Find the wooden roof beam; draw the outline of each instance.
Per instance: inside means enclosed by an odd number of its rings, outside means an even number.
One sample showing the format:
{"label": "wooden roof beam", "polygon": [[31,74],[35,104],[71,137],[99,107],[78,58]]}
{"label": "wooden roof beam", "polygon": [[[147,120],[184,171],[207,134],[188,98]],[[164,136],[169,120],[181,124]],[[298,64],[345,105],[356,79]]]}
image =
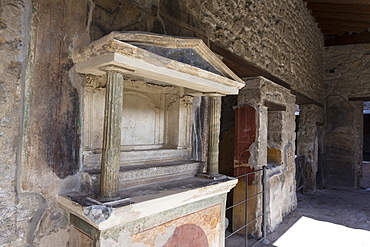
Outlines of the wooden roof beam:
{"label": "wooden roof beam", "polygon": [[290,84],[279,78],[273,75],[267,71],[258,67],[254,64],[248,61],[228,50],[222,47],[216,43],[212,41],[209,41],[210,46],[209,46],[212,51],[217,54],[223,57],[227,64],[231,65],[229,64],[231,63],[226,60],[229,60],[239,65],[239,69],[240,69],[240,66],[245,67],[246,70],[240,70],[243,73],[249,73],[249,76],[257,75],[262,76],[286,88],[290,89]]}
{"label": "wooden roof beam", "polygon": [[316,17],[317,18],[325,18],[338,19],[352,21],[358,21],[369,20],[370,18],[370,13],[368,14],[363,14],[349,13],[345,13],[332,11],[312,10],[311,12],[312,16]]}
{"label": "wooden roof beam", "polygon": [[235,69],[236,67],[236,71],[234,71],[238,76],[243,75],[244,72],[248,76],[262,76],[286,88],[291,90],[292,94],[296,96],[296,100],[297,104],[314,104],[322,108],[323,106],[322,104],[316,101],[297,91],[290,88],[290,84],[284,81],[273,75],[267,71],[260,68],[248,61],[228,50],[222,47],[213,41],[209,41],[210,49],[217,54],[223,57],[223,61],[224,61],[226,65],[230,66]]}
{"label": "wooden roof beam", "polygon": [[350,5],[357,4],[370,5],[370,4],[369,0],[304,0],[305,2],[312,3],[319,3],[336,4],[343,4]]}
{"label": "wooden roof beam", "polygon": [[360,13],[370,13],[370,5],[358,4],[349,5],[347,4],[337,4],[317,3],[311,3],[311,2],[307,4],[307,7],[312,10],[321,10],[332,11],[341,12]]}
{"label": "wooden roof beam", "polygon": [[345,35],[347,32],[339,30],[330,29],[326,28],[326,29],[321,28],[322,33],[326,34],[337,35]]}
{"label": "wooden roof beam", "polygon": [[327,24],[319,23],[319,28],[322,30],[337,30],[338,32],[353,33],[361,33],[367,31],[367,28],[356,27],[352,26],[343,25]]}
{"label": "wooden roof beam", "polygon": [[245,66],[240,65],[240,64],[233,61],[229,59],[224,57],[222,60],[231,70],[241,78],[258,76],[260,75]]}
{"label": "wooden roof beam", "polygon": [[349,97],[348,100],[351,101],[370,101],[370,97],[369,96],[365,97],[367,96],[363,97]]}
{"label": "wooden roof beam", "polygon": [[363,33],[347,35],[344,35],[336,37],[329,38],[325,40],[325,46],[345,45],[352,44],[359,44],[370,43],[370,32],[365,32]]}
{"label": "wooden roof beam", "polygon": [[352,27],[367,29],[370,28],[370,19],[367,21],[351,21],[349,22],[345,20],[328,18],[317,17],[316,19],[315,17],[316,22],[323,24],[334,25],[342,25]]}

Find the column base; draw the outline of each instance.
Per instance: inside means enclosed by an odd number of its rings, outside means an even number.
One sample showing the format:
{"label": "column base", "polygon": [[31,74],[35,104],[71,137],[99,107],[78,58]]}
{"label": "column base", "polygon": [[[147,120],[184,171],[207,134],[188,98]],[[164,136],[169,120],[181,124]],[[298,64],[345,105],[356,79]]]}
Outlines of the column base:
{"label": "column base", "polygon": [[105,196],[100,194],[96,197],[101,201],[104,202],[108,202],[115,201],[121,199],[121,197],[119,195],[115,196]]}
{"label": "column base", "polygon": [[205,174],[198,174],[197,177],[209,179],[215,180],[219,180],[227,178],[227,176],[222,174],[207,174],[203,173]]}

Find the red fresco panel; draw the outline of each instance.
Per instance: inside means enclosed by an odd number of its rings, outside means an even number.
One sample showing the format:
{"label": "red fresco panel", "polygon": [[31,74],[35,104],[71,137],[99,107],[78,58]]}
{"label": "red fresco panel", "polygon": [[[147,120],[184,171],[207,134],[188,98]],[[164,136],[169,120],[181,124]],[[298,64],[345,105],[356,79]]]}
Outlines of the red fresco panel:
{"label": "red fresco panel", "polygon": [[[255,142],[256,138],[256,110],[251,106],[246,105],[235,109],[235,150],[234,172],[234,176],[241,175],[255,170],[249,166],[248,162],[250,155],[249,147]],[[249,181],[250,184],[253,181]]]}

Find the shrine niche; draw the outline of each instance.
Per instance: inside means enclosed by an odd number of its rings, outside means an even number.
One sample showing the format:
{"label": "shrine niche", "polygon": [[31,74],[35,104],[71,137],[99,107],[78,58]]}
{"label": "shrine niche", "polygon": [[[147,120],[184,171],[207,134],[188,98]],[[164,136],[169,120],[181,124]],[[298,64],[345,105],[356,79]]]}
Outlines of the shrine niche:
{"label": "shrine niche", "polygon": [[[130,165],[155,163],[161,162],[160,168],[157,163],[158,173],[151,173],[148,183],[162,181],[167,172],[159,172],[163,166],[172,171],[171,177],[176,170],[181,171],[176,177],[181,177],[181,173],[195,175],[202,172],[203,166],[202,160],[192,161],[192,131],[197,126],[192,126],[193,111],[192,107],[193,97],[206,97],[211,98],[210,102],[219,101],[222,95],[237,93],[245,83],[239,78],[213,54],[201,40],[188,38],[178,38],[167,36],[133,32],[114,32],[75,52],[73,56],[78,72],[86,75],[86,82],[84,86],[83,111],[84,118],[83,131],[83,146],[82,157],[85,186],[92,192],[96,192],[99,185],[100,175],[99,171],[104,154],[103,139],[111,139],[104,135],[104,115],[108,105],[106,101],[109,97],[107,90],[107,85],[109,78],[109,73],[122,76],[120,102],[120,118],[116,113],[111,117],[117,117],[116,121],[120,121],[112,137],[117,143],[117,161],[122,170],[129,170],[131,179],[143,177],[139,174],[135,175],[137,167],[130,169]],[[142,185],[143,180],[128,184],[126,179],[118,184],[118,188],[122,189],[137,185]],[[186,160],[191,160],[192,165],[184,164]],[[215,111],[219,110],[220,106],[216,102]],[[219,119],[219,112],[214,114]],[[172,162],[168,165],[162,162]],[[120,177],[126,177],[123,172]]]}
{"label": "shrine niche", "polygon": [[[128,153],[132,156],[146,153],[139,150],[152,150],[151,156],[145,155],[146,162],[154,161],[161,157],[161,160],[172,159],[172,156],[166,158],[163,149],[184,149],[176,153],[181,158],[190,158],[191,136],[192,96],[183,95],[178,88],[169,86],[165,87],[146,83],[141,81],[126,79],[124,82],[121,136],[121,151],[123,156]],[[96,88],[89,86],[85,86],[85,98],[84,111],[85,115],[84,124],[85,134],[83,138],[84,147],[83,158],[85,168],[92,167],[96,167],[100,165],[100,156],[95,154],[99,153],[102,147],[104,106],[105,88]],[[127,165],[136,163],[136,161],[127,159],[123,162]],[[106,77],[96,77],[95,80],[104,80]],[[159,155],[154,155],[156,149]],[[144,158],[140,157],[140,164]]]}
{"label": "shrine niche", "polygon": [[[220,121],[221,97],[228,94],[237,94],[244,84],[200,39],[174,37],[140,32],[114,32],[72,53],[76,71],[86,76],[83,87],[82,169],[82,182],[84,191],[71,195],[59,195],[59,202],[71,212],[71,222],[78,230],[90,236],[96,246],[103,246],[109,236],[109,229],[118,229],[124,235],[132,235],[178,218],[184,217],[183,225],[190,224],[185,216],[217,205],[221,210],[213,211],[212,222],[204,222],[205,226],[193,225],[201,232],[208,228],[207,224],[216,224],[218,229],[217,238],[212,240],[214,246],[222,245],[224,234],[225,195],[238,182],[218,173],[218,150]],[[136,225],[146,219],[152,219],[150,224],[137,231]],[[75,236],[76,245],[82,244],[82,237]],[[98,235],[89,235],[90,231],[99,231]],[[196,114],[201,107],[204,115]],[[200,97],[206,103],[201,105]],[[184,228],[180,224],[178,230]]]}

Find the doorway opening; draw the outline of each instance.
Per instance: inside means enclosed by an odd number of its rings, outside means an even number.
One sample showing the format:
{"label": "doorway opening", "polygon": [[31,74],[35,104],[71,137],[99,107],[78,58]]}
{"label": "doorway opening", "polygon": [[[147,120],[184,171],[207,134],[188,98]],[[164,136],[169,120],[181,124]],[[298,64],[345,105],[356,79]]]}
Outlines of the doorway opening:
{"label": "doorway opening", "polygon": [[367,101],[363,102],[363,159],[362,172],[361,187],[366,188],[370,188],[370,101]]}

